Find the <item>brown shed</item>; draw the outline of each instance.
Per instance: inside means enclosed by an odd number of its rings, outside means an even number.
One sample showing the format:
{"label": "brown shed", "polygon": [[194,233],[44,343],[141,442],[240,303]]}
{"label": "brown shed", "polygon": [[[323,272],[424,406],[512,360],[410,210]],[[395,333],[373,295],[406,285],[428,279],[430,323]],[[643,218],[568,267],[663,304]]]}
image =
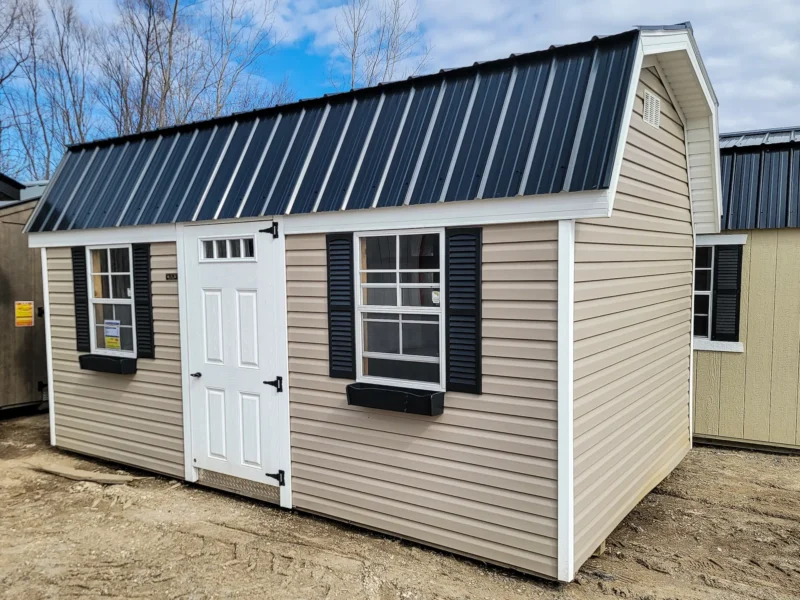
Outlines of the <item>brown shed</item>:
{"label": "brown shed", "polygon": [[688,25],[647,28],[309,101],[70,148],[28,228],[30,245],[47,253],[52,444],[340,520],[544,577],[570,582],[583,562],[633,507],[680,461],[690,447],[691,311],[694,233],[716,233],[719,211],[716,102]]}

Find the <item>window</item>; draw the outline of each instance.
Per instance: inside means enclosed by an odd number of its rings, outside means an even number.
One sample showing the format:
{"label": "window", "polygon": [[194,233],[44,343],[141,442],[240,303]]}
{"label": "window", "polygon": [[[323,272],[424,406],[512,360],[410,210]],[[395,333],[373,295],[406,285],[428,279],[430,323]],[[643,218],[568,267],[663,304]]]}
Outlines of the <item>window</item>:
{"label": "window", "polygon": [[200,257],[203,262],[212,260],[229,262],[238,261],[254,260],[255,254],[255,240],[253,236],[239,238],[209,239],[200,240],[201,250]]}
{"label": "window", "polygon": [[87,248],[90,332],[92,353],[136,357],[136,339],[134,317],[133,282],[131,247],[126,245],[97,248]]}
{"label": "window", "polygon": [[363,234],[354,236],[356,264],[356,316],[357,378],[362,381],[438,390],[444,389],[444,351],[442,290],[443,236],[440,231],[421,231],[401,234]]}
{"label": "window", "polygon": [[695,286],[694,307],[694,337],[711,338],[710,326],[711,322],[713,264],[714,246],[696,247],[695,262],[695,271],[694,282]]}
{"label": "window", "polygon": [[742,244],[712,244],[696,246],[695,254],[693,328],[697,348],[711,350],[740,351],[739,333],[742,253]]}

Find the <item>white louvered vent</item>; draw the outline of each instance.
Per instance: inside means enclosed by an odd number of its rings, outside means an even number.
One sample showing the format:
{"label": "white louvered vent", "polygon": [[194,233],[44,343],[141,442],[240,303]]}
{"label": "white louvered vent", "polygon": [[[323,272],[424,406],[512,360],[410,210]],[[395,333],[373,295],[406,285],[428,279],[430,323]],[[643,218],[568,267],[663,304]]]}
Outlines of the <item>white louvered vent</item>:
{"label": "white louvered vent", "polygon": [[643,118],[646,123],[656,128],[660,128],[661,106],[661,99],[656,95],[645,89],[644,98],[644,109]]}

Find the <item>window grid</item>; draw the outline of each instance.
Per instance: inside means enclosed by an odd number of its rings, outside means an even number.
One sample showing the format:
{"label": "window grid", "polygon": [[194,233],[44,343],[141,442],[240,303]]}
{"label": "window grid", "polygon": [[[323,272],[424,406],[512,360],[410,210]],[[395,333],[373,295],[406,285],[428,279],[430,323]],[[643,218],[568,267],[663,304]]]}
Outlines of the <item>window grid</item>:
{"label": "window grid", "polygon": [[[137,343],[136,337],[135,304],[133,296],[133,264],[132,249],[130,245],[113,245],[100,247],[87,247],[86,251],[89,305],[91,352],[95,354],[128,357],[136,357]],[[97,306],[130,306],[130,325],[119,325],[120,335],[123,329],[130,329],[132,341],[132,350],[123,349],[117,350],[98,347],[97,338],[97,329],[105,325],[97,322]],[[114,270],[111,251],[116,249],[123,249],[127,251],[128,271]],[[116,296],[114,293],[113,276],[124,276],[128,277],[129,291],[129,296]],[[98,296],[95,284],[95,277],[108,278],[108,287],[109,297]],[[105,253],[107,270],[101,269],[95,272],[95,264],[93,258],[93,252]],[[113,314],[116,318],[116,309],[112,308]],[[103,293],[101,284],[100,294]]]}
{"label": "window grid", "polygon": [[[410,230],[396,232],[384,231],[359,234],[354,235],[355,270],[357,377],[359,381],[414,387],[422,389],[444,390],[445,372],[444,349],[444,311],[442,301],[444,297],[444,232],[440,230]],[[433,364],[439,364],[439,383],[431,383],[422,381],[364,375],[363,358],[370,358]],[[438,235],[439,269],[401,269],[401,236],[433,234]],[[438,327],[439,344],[438,349],[438,357],[410,354],[403,354],[403,324],[424,324]],[[395,269],[363,269],[361,248],[362,240],[371,237],[391,237],[395,237]],[[398,354],[364,351],[364,322],[389,322],[398,324],[399,350]],[[402,294],[403,289],[438,289],[439,293],[439,303],[435,306],[404,306]],[[364,292],[368,289],[395,289],[395,306],[366,304]],[[401,283],[401,275],[409,273],[420,274],[430,273],[439,275],[439,282],[421,283]],[[364,280],[368,274],[394,274],[394,283],[368,283]],[[410,320],[415,315],[434,315],[439,318],[435,321]],[[376,319],[372,315],[397,315],[398,319]],[[365,317],[368,312],[371,316]]]}
{"label": "window grid", "polygon": [[225,238],[208,238],[199,240],[199,250],[200,262],[207,262],[211,261],[220,262],[228,262],[251,261],[255,261],[255,240],[254,236],[245,236],[247,237]]}
{"label": "window grid", "polygon": [[[699,267],[695,266],[695,271],[694,276],[696,281],[697,272],[709,272],[709,278],[708,290],[698,290],[695,282],[695,295],[693,319],[696,324],[696,317],[705,317],[707,322],[706,331],[699,331],[695,325],[694,330],[694,337],[710,339],[711,334],[713,303],[713,286],[714,270],[715,246],[698,247],[699,248],[707,248],[709,252],[709,267]],[[698,312],[697,299],[698,296],[708,297],[708,307],[707,312]]]}

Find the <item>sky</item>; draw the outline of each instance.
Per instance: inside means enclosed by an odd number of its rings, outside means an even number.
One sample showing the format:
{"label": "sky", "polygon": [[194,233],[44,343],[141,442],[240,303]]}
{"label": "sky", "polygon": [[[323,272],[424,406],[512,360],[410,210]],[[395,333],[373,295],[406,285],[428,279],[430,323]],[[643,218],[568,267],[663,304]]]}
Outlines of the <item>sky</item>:
{"label": "sky", "polygon": [[[800,0],[419,0],[419,18],[425,41],[431,48],[426,72],[547,48],[551,45],[585,41],[593,36],[617,33],[638,25],[670,24],[691,21],[700,51],[720,103],[720,130],[724,132],[800,125]],[[330,77],[337,67],[336,22],[342,0],[283,0],[277,12],[275,30],[280,40],[275,53],[259,62],[260,75],[277,81],[286,75],[298,98],[315,97],[334,90]],[[97,17],[98,0],[82,0]],[[111,0],[101,0],[102,11],[113,10]]]}

